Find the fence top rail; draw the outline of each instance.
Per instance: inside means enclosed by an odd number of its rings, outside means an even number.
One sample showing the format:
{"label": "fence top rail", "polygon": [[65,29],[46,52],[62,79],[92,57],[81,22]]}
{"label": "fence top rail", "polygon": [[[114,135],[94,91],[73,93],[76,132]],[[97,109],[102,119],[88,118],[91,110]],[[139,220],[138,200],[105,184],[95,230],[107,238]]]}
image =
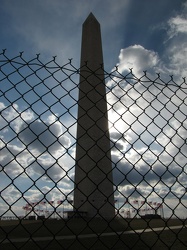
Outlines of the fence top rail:
{"label": "fence top rail", "polygon": [[[12,58],[8,57],[5,52],[7,51],[5,49],[0,55],[0,68],[3,69],[3,67],[9,65],[13,67],[13,70],[6,76],[8,76],[25,67],[29,67],[35,74],[38,71],[43,69],[48,71],[52,75],[57,72],[61,71],[66,74],[70,77],[74,74],[80,75],[80,68],[75,66],[72,58],[62,65],[61,65],[56,61],[57,56],[55,56],[50,60],[44,64],[40,58],[40,54],[36,54],[36,56],[29,60],[24,59],[23,54],[25,52],[20,52],[20,54]],[[139,83],[144,85],[144,87],[149,87],[150,82],[155,85],[160,85],[165,87],[169,87],[171,86],[185,90],[187,89],[186,77],[181,77],[181,81],[177,82],[174,80],[175,76],[173,75],[168,75],[159,73],[151,74],[145,70],[141,75],[136,76],[133,71],[133,68],[129,68],[129,70],[124,72],[120,72],[117,65],[111,72],[105,71],[102,64],[100,66],[104,71],[105,82],[111,81],[111,80],[117,84],[122,81],[126,81],[132,85]],[[99,71],[93,71],[88,65],[86,61],[84,66],[82,66],[87,73],[97,75],[98,77],[100,76]]]}

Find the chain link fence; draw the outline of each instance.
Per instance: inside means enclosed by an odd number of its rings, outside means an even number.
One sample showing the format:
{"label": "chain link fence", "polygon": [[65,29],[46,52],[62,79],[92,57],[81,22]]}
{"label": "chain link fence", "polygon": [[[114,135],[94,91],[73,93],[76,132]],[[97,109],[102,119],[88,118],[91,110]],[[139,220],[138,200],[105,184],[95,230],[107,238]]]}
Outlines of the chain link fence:
{"label": "chain link fence", "polygon": [[[80,69],[75,67],[70,60],[62,66],[57,62],[56,57],[46,63],[42,62],[39,55],[30,60],[24,59],[23,52],[13,58],[9,58],[5,50],[0,55],[0,107],[1,111],[0,122],[1,149],[0,158],[0,249],[158,249],[187,249],[186,235],[187,199],[187,147],[186,143],[187,125],[186,117],[187,113],[187,85],[184,78],[181,83],[175,82],[173,76],[161,78],[160,74],[150,75],[144,71],[141,76],[134,75],[133,70],[121,74],[117,67],[110,73],[105,72],[106,91],[108,111],[108,120],[111,145],[111,154],[115,203],[115,217],[109,221],[104,218],[89,218],[83,213],[77,218],[73,217],[74,205],[74,182],[78,97]],[[89,70],[91,75],[97,73]]]}

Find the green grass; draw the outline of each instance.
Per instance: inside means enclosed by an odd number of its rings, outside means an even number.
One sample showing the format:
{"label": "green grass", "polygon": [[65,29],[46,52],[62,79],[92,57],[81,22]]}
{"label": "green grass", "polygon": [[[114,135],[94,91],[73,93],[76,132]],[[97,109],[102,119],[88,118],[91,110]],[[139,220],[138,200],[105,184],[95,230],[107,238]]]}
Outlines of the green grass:
{"label": "green grass", "polygon": [[[14,243],[6,244],[0,243],[0,250],[19,249],[27,249],[25,250],[34,249],[45,249],[49,250],[58,249],[113,249],[164,249],[168,249],[172,246],[171,250],[178,249],[187,249],[187,238],[186,236],[187,232],[186,228],[159,232],[155,232],[139,234],[124,234],[108,236],[99,236],[99,233],[114,232],[122,232],[132,230],[153,228],[166,226],[184,225],[185,221],[172,219],[164,221],[165,220],[148,220],[136,219],[130,220],[120,219],[116,219],[108,223],[107,221],[99,219],[95,219],[87,221],[83,219],[72,219],[68,221],[59,220],[33,221],[0,221],[0,238],[18,239],[19,238],[30,238],[34,239],[25,243]],[[58,240],[54,239],[51,240],[33,242],[35,237],[51,237],[55,236],[80,235],[98,234],[98,237],[80,238]]]}

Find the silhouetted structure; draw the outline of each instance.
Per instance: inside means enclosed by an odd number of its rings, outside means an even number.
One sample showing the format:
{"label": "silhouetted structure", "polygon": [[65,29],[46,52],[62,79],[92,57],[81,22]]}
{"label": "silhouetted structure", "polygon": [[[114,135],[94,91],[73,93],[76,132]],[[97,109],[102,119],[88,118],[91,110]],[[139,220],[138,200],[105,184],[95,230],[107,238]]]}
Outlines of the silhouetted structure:
{"label": "silhouetted structure", "polygon": [[112,168],[110,148],[110,142],[108,126],[107,106],[106,99],[106,93],[104,77],[104,71],[101,66],[103,63],[102,44],[101,39],[100,25],[92,13],[87,18],[83,25],[81,58],[80,81],[79,91],[78,110],[77,140],[76,151],[75,183],[74,198],[74,206],[77,214],[85,213],[87,217],[95,217],[113,218],[115,213],[113,185]]}

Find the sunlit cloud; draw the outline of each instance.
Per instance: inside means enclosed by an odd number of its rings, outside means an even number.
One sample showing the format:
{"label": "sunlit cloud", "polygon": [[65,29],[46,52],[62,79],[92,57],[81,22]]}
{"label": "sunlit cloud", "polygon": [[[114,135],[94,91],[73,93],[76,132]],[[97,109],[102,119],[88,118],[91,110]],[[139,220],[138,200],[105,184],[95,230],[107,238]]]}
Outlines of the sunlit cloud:
{"label": "sunlit cloud", "polygon": [[133,71],[136,76],[142,75],[142,72],[145,70],[154,70],[155,66],[157,65],[159,61],[159,57],[157,53],[156,52],[145,49],[143,46],[139,45],[133,45],[129,47],[124,49],[121,49],[119,57],[119,63],[117,64],[119,72],[122,73],[125,71],[129,71],[129,69],[133,68]]}

